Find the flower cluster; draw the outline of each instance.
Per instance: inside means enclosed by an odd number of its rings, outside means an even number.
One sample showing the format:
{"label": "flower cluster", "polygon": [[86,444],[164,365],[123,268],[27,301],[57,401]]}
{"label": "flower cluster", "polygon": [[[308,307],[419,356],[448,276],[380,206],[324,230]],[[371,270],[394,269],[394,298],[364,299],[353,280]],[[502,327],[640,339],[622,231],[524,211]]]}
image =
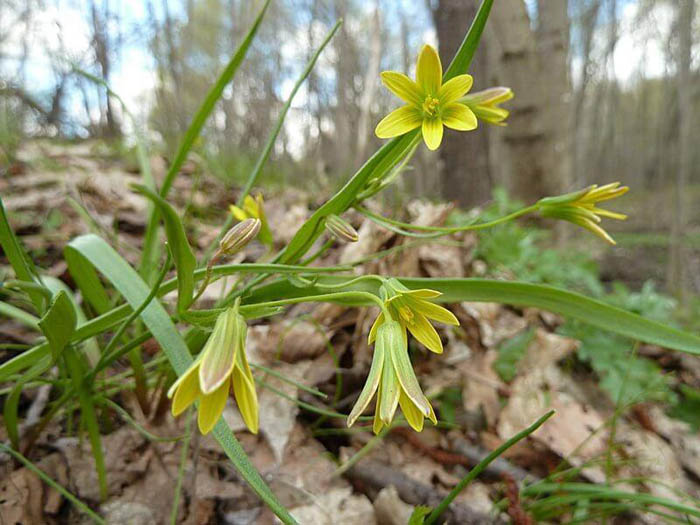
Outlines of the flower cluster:
{"label": "flower cluster", "polygon": [[230,390],[233,390],[240,413],[249,430],[254,433],[258,433],[258,404],[253,377],[246,357],[245,346],[247,327],[245,319],[240,315],[237,304],[218,315],[217,319],[211,335],[200,354],[189,368],[172,386],[168,392],[168,397],[173,398],[172,407],[172,415],[177,416],[195,402],[199,400],[198,425],[203,435],[210,432],[223,412]]}
{"label": "flower cluster", "polygon": [[613,199],[625,194],[630,189],[626,186],[620,186],[619,181],[599,187],[596,185],[571,193],[555,197],[548,197],[541,200],[537,203],[541,216],[564,220],[585,228],[611,244],[616,244],[612,238],[604,229],[600,227],[601,217],[605,217],[624,221],[628,216],[596,207],[597,203]]}
{"label": "flower cluster", "polygon": [[378,316],[369,334],[369,343],[376,342],[371,368],[365,385],[347,420],[348,427],[352,425],[366,408],[376,392],[377,394],[373,431],[377,433],[390,424],[399,405],[409,425],[417,431],[422,431],[425,417],[437,423],[433,409],[420,387],[408,355],[407,330],[431,351],[441,353],[443,349],[441,340],[434,327],[430,324],[429,319],[452,325],[460,324],[455,316],[448,310],[429,301],[439,296],[440,292],[426,289],[409,290],[396,279],[389,279],[381,286],[381,292],[389,319],[383,312]]}

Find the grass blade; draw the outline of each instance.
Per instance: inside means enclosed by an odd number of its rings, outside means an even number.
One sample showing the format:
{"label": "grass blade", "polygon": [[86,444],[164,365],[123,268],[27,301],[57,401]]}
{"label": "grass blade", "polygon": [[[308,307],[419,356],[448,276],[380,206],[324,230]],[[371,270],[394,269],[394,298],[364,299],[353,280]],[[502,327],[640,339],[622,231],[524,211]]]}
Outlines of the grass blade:
{"label": "grass blade", "polygon": [[544,415],[529,427],[515,435],[489,454],[489,455],[477,464],[452,490],[445,498],[431,513],[425,520],[425,524],[429,525],[435,522],[440,515],[446,510],[449,505],[457,496],[462,491],[493,461],[503,454],[506,450],[514,445],[534,432],[551,417],[556,413],[553,409]]}
{"label": "grass blade", "polygon": [[[160,192],[160,197],[166,197],[190,150],[226,86],[233,78],[244,58],[261,24],[271,0],[266,0],[254,22],[243,41],[226,67],[208,93],[199,109],[195,115],[180,144],[173,160],[164,179]],[[145,236],[140,271],[150,283],[150,277],[155,268],[159,255],[157,240],[158,211],[154,208],[149,218]]]}
{"label": "grass blade", "polygon": [[[92,265],[107,278],[124,297],[133,309],[137,309],[148,297],[150,288],[130,265],[105,241],[94,235],[86,235],[74,239],[65,249],[73,251],[87,263]],[[220,418],[213,432],[214,436],[218,441],[241,475],[267,506],[286,524],[295,524],[295,520],[279,502],[249,460],[242,448],[225,422]],[[140,314],[141,319],[157,341],[177,374],[181,376],[193,361],[185,342],[162,305],[157,301],[150,301]]]}

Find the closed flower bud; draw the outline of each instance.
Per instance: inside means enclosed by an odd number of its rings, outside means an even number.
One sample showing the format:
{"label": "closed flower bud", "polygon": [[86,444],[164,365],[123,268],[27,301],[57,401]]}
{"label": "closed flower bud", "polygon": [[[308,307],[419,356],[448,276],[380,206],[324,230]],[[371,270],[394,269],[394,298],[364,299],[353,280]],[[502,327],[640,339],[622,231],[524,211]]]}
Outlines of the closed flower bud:
{"label": "closed flower bud", "polygon": [[232,227],[220,241],[219,252],[226,255],[232,255],[238,252],[242,249],[252,240],[257,236],[261,228],[261,221],[256,218],[250,218],[244,220]]}
{"label": "closed flower bud", "polygon": [[325,225],[326,229],[338,240],[344,242],[357,242],[359,238],[357,231],[346,221],[337,215],[331,214],[326,218]]}
{"label": "closed flower bud", "polygon": [[460,101],[469,107],[479,119],[491,124],[503,126],[505,119],[509,116],[509,111],[500,107],[499,104],[507,101],[513,98],[513,93],[511,89],[507,87],[495,87],[469,94],[461,98]]}

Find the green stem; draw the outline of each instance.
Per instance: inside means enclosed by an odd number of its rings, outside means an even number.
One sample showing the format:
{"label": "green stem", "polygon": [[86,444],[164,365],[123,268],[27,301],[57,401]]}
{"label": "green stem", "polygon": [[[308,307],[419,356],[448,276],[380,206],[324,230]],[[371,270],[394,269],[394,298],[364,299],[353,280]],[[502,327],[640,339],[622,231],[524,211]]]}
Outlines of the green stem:
{"label": "green stem", "polygon": [[262,307],[272,307],[307,302],[329,302],[340,301],[346,299],[365,299],[374,302],[381,310],[387,319],[392,317],[382,300],[374,294],[368,292],[352,291],[345,292],[339,292],[309,296],[290,298],[267,302],[255,303],[255,306]]}
{"label": "green stem", "polygon": [[437,519],[447,508],[461,491],[465,489],[489,464],[518,442],[531,434],[536,430],[547,420],[556,413],[553,409],[539,419],[529,427],[514,436],[492,452],[475,466],[453,489],[430,514],[425,521],[425,525],[432,525]]}
{"label": "green stem", "polygon": [[[381,224],[385,223],[400,228],[410,229],[429,232],[450,233],[479,230],[495,226],[515,219],[538,210],[539,206],[536,202],[536,204],[529,206],[505,216],[488,222],[476,224],[470,224],[452,227],[424,226],[410,224],[376,214],[367,209],[359,205],[355,206],[358,211],[372,220]],[[419,236],[425,238],[435,237],[437,235],[418,235],[413,232],[412,236]]]}

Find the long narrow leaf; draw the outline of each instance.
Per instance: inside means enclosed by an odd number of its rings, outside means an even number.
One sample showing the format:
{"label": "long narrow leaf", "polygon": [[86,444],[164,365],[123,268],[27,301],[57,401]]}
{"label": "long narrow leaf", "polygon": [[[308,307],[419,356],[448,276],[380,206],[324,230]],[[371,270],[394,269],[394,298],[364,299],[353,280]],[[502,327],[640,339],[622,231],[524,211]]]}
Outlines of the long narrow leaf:
{"label": "long narrow leaf", "polygon": [[[436,301],[447,302],[473,301],[478,302],[495,302],[520,306],[531,306],[583,321],[594,326],[637,340],[693,354],[700,354],[700,337],[645,318],[638,315],[576,293],[550,286],[518,282],[471,278],[452,279],[446,278],[399,278],[402,283],[412,289],[430,288],[443,293]],[[300,289],[283,279],[255,289],[246,299],[245,304],[252,304],[274,300],[280,297],[290,298],[326,294],[328,289],[312,286]],[[363,280],[342,289],[378,293],[378,284],[373,280]],[[320,276],[317,281],[321,284],[341,284],[343,280],[352,281],[352,277],[332,276]],[[359,300],[354,305],[373,306],[369,301]]]}
{"label": "long narrow leaf", "polygon": [[[208,93],[186,132],[164,179],[160,192],[161,197],[166,197],[192,146],[199,135],[205,123],[223,92],[226,86],[233,78],[244,58],[261,24],[269,4],[271,0],[266,0],[254,22],[238,49]],[[145,236],[140,272],[149,282],[159,257],[159,252],[157,242],[158,211],[155,207],[149,218]]]}

